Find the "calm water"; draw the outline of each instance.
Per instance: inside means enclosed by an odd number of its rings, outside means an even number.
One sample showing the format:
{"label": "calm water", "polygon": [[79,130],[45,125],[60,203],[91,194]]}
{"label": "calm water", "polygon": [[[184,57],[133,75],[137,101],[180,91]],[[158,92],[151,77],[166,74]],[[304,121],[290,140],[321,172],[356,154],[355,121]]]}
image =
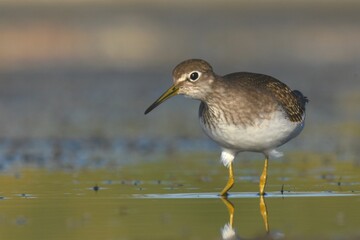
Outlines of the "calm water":
{"label": "calm water", "polygon": [[215,154],[197,154],[174,156],[170,159],[122,166],[104,167],[96,169],[83,168],[74,170],[70,168],[52,169],[45,166],[12,167],[0,175],[1,188],[0,193],[0,231],[2,239],[220,239],[233,233],[240,238],[305,239],[357,239],[360,235],[359,225],[360,219],[360,168],[351,162],[337,162],[312,155],[289,153],[290,161],[282,159],[270,162],[268,194],[263,200],[256,193],[258,186],[258,177],[262,168],[262,160],[240,161],[235,163],[236,183],[228,202],[216,196],[226,182],[226,170],[217,162]]}

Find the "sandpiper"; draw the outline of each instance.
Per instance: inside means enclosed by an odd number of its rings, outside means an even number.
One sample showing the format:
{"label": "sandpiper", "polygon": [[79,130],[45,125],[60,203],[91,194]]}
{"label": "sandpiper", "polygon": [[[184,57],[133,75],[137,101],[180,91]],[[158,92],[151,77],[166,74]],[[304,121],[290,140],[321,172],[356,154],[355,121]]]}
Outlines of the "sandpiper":
{"label": "sandpiper", "polygon": [[180,94],[190,98],[200,100],[199,114],[200,124],[205,133],[222,148],[220,160],[229,169],[229,178],[226,185],[219,195],[226,197],[234,184],[233,161],[237,154],[244,151],[257,152],[263,153],[265,157],[264,167],[260,179],[260,195],[265,195],[264,191],[266,183],[269,156],[282,155],[275,149],[298,135],[303,130],[305,119],[305,106],[308,101],[299,90],[292,90],[282,82],[268,75],[246,72],[238,72],[221,76],[216,74],[209,63],[200,59],[192,59],[181,62],[173,69],[173,85],[154,102],[144,113],[147,114],[160,104],[172,96]]}

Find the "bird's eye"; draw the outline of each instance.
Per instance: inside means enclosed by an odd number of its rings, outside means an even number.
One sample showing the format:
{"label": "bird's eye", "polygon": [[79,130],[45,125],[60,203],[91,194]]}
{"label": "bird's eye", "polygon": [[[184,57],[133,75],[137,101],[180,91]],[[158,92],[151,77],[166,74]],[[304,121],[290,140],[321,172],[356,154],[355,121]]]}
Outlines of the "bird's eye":
{"label": "bird's eye", "polygon": [[189,78],[190,81],[195,81],[199,79],[200,75],[200,73],[196,71],[194,71],[190,73]]}

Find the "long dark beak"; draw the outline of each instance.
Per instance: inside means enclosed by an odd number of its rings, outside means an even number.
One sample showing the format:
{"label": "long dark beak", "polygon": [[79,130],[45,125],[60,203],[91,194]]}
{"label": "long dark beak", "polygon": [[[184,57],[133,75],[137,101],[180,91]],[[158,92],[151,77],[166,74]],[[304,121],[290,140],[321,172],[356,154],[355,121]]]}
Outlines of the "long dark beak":
{"label": "long dark beak", "polygon": [[178,85],[174,85],[171,87],[165,92],[151,105],[147,108],[144,114],[146,114],[153,110],[155,108],[163,102],[169,98],[175,95],[177,95],[179,89]]}

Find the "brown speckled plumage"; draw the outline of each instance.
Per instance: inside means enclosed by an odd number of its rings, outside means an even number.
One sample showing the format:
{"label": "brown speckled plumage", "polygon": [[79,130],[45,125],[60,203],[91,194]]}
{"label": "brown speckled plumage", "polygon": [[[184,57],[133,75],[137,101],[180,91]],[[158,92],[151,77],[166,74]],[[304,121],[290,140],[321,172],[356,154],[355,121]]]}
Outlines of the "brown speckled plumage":
{"label": "brown speckled plumage", "polygon": [[[300,122],[302,118],[305,111],[305,106],[304,101],[307,101],[305,97],[304,98],[300,92],[302,98],[297,96],[288,86],[276,79],[270,76],[262,74],[252,73],[240,72],[238,73],[234,73],[224,76],[222,81],[231,81],[233,85],[237,85],[241,88],[245,90],[244,92],[253,100],[248,101],[253,103],[253,107],[259,109],[260,105],[262,110],[266,111],[266,107],[269,107],[268,111],[272,111],[274,109],[269,106],[278,103],[282,107],[288,116],[291,121],[296,122]],[[254,104],[257,100],[258,104]],[[233,83],[237,81],[237,84]]]}
{"label": "brown speckled plumage", "polygon": [[[256,119],[268,119],[273,111],[280,108],[285,112],[290,121],[294,122],[298,122],[302,121],[305,109],[305,103],[306,99],[301,93],[297,95],[287,86],[276,79],[267,75],[243,72],[229,74],[222,77],[217,77],[212,86],[213,91],[206,96],[206,99],[203,99],[199,109],[199,117],[207,124],[212,125],[211,121],[221,118],[221,112],[223,112],[223,116],[229,124],[253,125]],[[234,88],[238,91],[226,91],[226,89],[232,89]]]}
{"label": "brown speckled plumage", "polygon": [[179,94],[195,99],[200,100],[199,117],[202,128],[207,135],[222,147],[221,161],[229,170],[229,179],[221,195],[226,197],[234,183],[233,160],[238,153],[243,151],[260,152],[265,155],[265,162],[263,171],[260,178],[260,194],[264,195],[266,181],[269,155],[280,155],[275,149],[298,135],[302,131],[305,121],[305,106],[308,100],[301,92],[296,90],[292,91],[287,85],[268,75],[245,72],[232,73],[224,76],[220,76],[214,73],[210,64],[200,59],[189,59],[177,65],[173,71],[173,85],[152,104],[145,112],[146,114],[170,97]]}
{"label": "brown speckled plumage", "polygon": [[[293,91],[285,84],[270,76],[262,74],[243,72],[232,73],[224,76],[219,76],[214,73],[210,64],[203,60],[199,59],[190,59],[179,64],[174,68],[173,73],[174,81],[180,78],[182,74],[190,72],[195,70],[203,73],[207,78],[215,80],[211,84],[212,91],[207,93],[207,96],[203,99],[199,98],[202,102],[199,113],[204,115],[204,117],[219,117],[212,111],[212,107],[219,107],[224,113],[224,117],[227,117],[230,123],[252,124],[254,118],[266,118],[268,113],[280,106],[286,113],[290,121],[295,122],[301,122],[305,111],[305,104],[308,100],[298,91]],[[236,87],[237,91],[227,91],[223,88],[231,89]],[[227,109],[231,109],[229,113],[225,113]],[[244,104],[239,105],[239,101]]]}

